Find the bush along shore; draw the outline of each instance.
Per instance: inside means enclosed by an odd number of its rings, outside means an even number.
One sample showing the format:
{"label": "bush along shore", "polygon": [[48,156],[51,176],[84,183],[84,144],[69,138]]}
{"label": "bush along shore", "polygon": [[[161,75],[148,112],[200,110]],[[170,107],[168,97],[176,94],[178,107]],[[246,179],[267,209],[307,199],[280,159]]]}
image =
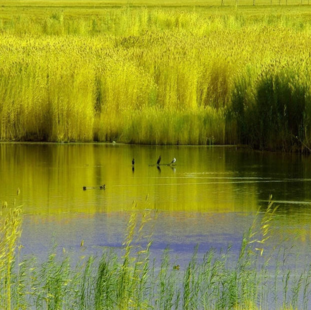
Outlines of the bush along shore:
{"label": "bush along shore", "polygon": [[[221,255],[210,249],[203,257],[198,258],[196,250],[189,262],[181,266],[170,257],[169,251],[164,251],[161,260],[152,259],[152,227],[156,220],[156,211],[150,210],[141,215],[134,211],[129,220],[127,232],[121,252],[118,254],[110,250],[104,250],[101,257],[83,256],[74,258],[74,264],[64,248],[62,256],[55,254],[52,249],[46,261],[37,264],[35,256],[26,260],[20,258],[21,248],[19,238],[21,234],[22,208],[15,205],[10,207],[4,202],[0,222],[1,243],[0,248],[0,299],[1,307],[7,309],[162,309],[308,309],[310,305],[310,290],[311,272],[310,265],[301,266],[299,270],[295,269],[288,258],[294,249],[285,249],[280,246],[269,251],[264,248],[271,235],[275,210],[270,202],[264,213],[259,213],[250,229],[244,234],[238,255],[231,255],[230,247]],[[148,228],[149,236],[144,233],[147,224],[152,226]],[[82,240],[81,247],[85,246]]]}
{"label": "bush along shore", "polygon": [[114,141],[128,143],[155,144],[246,144],[258,149],[293,151],[310,151],[311,125],[310,45],[311,23],[303,14],[291,15],[285,10],[281,15],[262,10],[253,16],[243,11],[231,11],[225,14],[204,9],[187,9],[133,8],[95,10],[91,15],[71,14],[55,9],[46,9],[44,14],[39,10],[31,16],[26,14],[0,19],[0,141],[54,141],[59,142],[82,141]]}

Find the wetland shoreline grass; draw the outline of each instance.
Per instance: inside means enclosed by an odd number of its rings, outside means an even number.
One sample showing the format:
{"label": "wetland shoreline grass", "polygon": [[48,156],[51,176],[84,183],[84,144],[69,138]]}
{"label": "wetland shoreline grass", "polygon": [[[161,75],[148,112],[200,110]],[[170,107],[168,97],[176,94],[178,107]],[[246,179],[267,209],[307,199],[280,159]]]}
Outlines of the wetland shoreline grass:
{"label": "wetland shoreline grass", "polygon": [[144,232],[146,225],[153,225],[156,218],[156,212],[152,210],[147,211],[140,216],[134,211],[130,217],[122,251],[119,255],[109,250],[104,250],[101,257],[76,257],[74,265],[64,248],[62,255],[57,255],[54,249],[45,262],[38,264],[35,257],[20,261],[17,249],[21,250],[18,239],[21,233],[21,208],[4,204],[2,210],[1,224],[0,289],[1,306],[7,309],[272,309],[308,309],[310,305],[310,291],[311,269],[307,263],[301,270],[295,270],[291,264],[290,257],[294,251],[280,246],[270,253],[266,252],[265,245],[270,236],[276,210],[270,202],[264,213],[259,213],[250,229],[244,234],[239,252],[237,257],[232,257],[230,247],[220,255],[211,249],[202,258],[198,258],[195,249],[192,259],[183,266],[178,266],[178,261],[173,260],[168,251],[164,251],[160,261],[151,258],[152,235],[146,236]]}
{"label": "wetland shoreline grass", "polygon": [[293,10],[283,8],[274,10],[257,8],[237,10],[226,8],[211,8],[177,7],[173,8],[129,7],[94,9],[84,12],[79,9],[39,8],[35,6],[20,10],[17,5],[15,12],[12,7],[4,7],[0,13],[0,141],[48,141],[53,142],[92,141],[152,144],[200,144],[205,145],[246,144],[258,149],[293,151],[308,151],[311,147],[311,129],[310,41],[311,25],[308,11],[301,8]]}

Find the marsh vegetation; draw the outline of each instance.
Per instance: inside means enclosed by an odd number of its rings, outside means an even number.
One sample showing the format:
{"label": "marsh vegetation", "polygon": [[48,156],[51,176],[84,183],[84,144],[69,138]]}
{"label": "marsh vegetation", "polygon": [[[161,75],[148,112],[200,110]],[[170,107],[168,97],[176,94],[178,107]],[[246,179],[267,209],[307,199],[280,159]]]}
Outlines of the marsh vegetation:
{"label": "marsh vegetation", "polygon": [[[186,265],[180,266],[177,260],[172,260],[168,250],[164,251],[161,261],[152,260],[149,249],[152,245],[152,235],[146,235],[144,231],[147,225],[154,225],[157,214],[156,210],[145,211],[140,217],[133,208],[120,256],[110,250],[104,250],[101,257],[81,257],[73,263],[65,248],[60,258],[51,248],[51,253],[45,262],[37,264],[35,256],[23,261],[19,257],[22,215],[20,207],[3,204],[1,222],[0,291],[1,305],[8,309],[173,309],[267,309],[272,307],[276,309],[287,309],[294,308],[309,309],[310,283],[311,271],[307,263],[300,273],[289,265],[290,249],[284,249],[281,245],[270,252],[266,252],[265,245],[270,237],[276,210],[271,201],[263,214],[259,213],[248,231],[244,234],[238,257],[231,257],[229,247],[221,256],[210,249],[203,258],[198,260],[195,250],[192,258]],[[81,241],[81,249],[85,246]]]}
{"label": "marsh vegetation", "polygon": [[134,7],[128,6],[95,8],[87,6],[83,10],[78,7],[49,7],[43,5],[39,7],[32,5],[22,7],[4,6],[0,14],[0,102],[0,140],[63,141],[114,141],[130,143],[158,144],[247,144],[259,149],[309,150],[311,109],[310,94],[310,23],[307,10],[303,8],[253,8],[165,7]]}

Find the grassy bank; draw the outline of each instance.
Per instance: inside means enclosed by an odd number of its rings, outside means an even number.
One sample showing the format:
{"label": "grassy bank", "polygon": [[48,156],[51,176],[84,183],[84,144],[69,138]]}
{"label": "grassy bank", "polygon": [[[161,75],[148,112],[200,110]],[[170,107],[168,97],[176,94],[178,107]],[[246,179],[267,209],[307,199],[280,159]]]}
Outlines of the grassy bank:
{"label": "grassy bank", "polygon": [[[264,214],[259,214],[251,228],[244,235],[238,257],[232,256],[230,246],[221,256],[210,249],[203,258],[198,259],[195,251],[193,257],[187,264],[179,266],[178,260],[172,260],[168,251],[164,251],[160,261],[152,260],[152,237],[144,234],[145,225],[153,225],[156,220],[156,214],[153,210],[147,211],[141,216],[133,212],[128,224],[128,229],[120,255],[106,249],[99,258],[81,256],[72,263],[64,248],[60,258],[52,251],[48,259],[41,264],[36,263],[35,258],[19,261],[19,255],[16,251],[21,230],[21,207],[10,208],[5,203],[2,209],[1,225],[0,270],[1,274],[0,291],[1,305],[6,309],[208,309],[309,309],[311,267],[307,265],[298,272],[289,262],[289,258],[295,250],[285,249],[281,246],[266,253],[265,245],[270,237],[275,210],[270,203]],[[82,240],[81,249],[85,246]]]}
{"label": "grassy bank", "polygon": [[55,8],[30,6],[22,9],[17,7],[4,7],[0,13],[0,102],[0,140],[68,141],[114,141],[132,143],[163,144],[248,144],[259,149],[307,150],[311,147],[310,138],[311,107],[310,98],[310,36],[311,30],[308,10],[303,8],[285,9],[254,8],[250,9],[177,7],[167,8],[138,7],[102,8]]}

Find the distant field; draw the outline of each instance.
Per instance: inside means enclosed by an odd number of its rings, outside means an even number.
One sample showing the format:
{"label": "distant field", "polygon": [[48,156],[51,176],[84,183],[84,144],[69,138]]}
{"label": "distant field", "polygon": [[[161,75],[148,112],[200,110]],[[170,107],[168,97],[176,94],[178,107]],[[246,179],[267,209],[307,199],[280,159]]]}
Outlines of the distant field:
{"label": "distant field", "polygon": [[33,16],[33,18],[48,17],[51,13],[60,11],[65,15],[75,17],[101,16],[106,13],[108,9],[123,9],[127,7],[133,9],[138,8],[161,9],[180,13],[193,12],[200,15],[201,14],[205,16],[235,14],[242,14],[251,18],[261,17],[265,15],[293,16],[295,19],[299,18],[305,20],[309,19],[311,15],[311,7],[309,7],[310,0],[214,0],[208,0],[204,1],[196,0],[144,0],[134,0],[130,1],[126,0],[119,0],[115,1],[105,0],[78,1],[72,0],[30,0],[26,1],[14,0],[0,0],[0,17],[5,18],[12,18],[15,16]]}
{"label": "distant field", "polygon": [[218,16],[230,14],[242,14],[252,19],[268,15],[289,16],[295,19],[308,20],[311,16],[311,7],[309,7],[310,0],[228,0],[208,0],[204,1],[196,0],[191,1],[189,0],[135,0],[131,1],[125,0],[109,1],[96,0],[86,1],[80,0],[76,1],[72,0],[53,0],[49,1],[35,0],[22,1],[16,0],[0,0],[0,18],[9,19],[16,17],[26,16],[34,18],[48,18],[53,12],[62,12],[63,16],[74,17],[80,17],[101,16],[106,14],[108,10],[130,8],[133,10],[142,8],[167,10],[167,12],[178,12],[182,14],[190,12],[194,12],[199,15],[208,16]]}
{"label": "distant field", "polygon": [[294,5],[309,5],[310,0],[205,0],[167,0],[94,0],[89,1],[77,0],[79,1],[71,0],[35,0],[28,0],[24,1],[16,0],[0,0],[0,5],[5,6],[39,6],[50,7],[57,6],[70,7],[74,6],[77,7],[81,6],[86,7],[105,7],[110,6],[117,7],[126,5],[135,6],[150,6],[173,7],[196,6],[196,7],[227,6],[234,6],[238,5],[244,6],[255,5],[259,6]]}

